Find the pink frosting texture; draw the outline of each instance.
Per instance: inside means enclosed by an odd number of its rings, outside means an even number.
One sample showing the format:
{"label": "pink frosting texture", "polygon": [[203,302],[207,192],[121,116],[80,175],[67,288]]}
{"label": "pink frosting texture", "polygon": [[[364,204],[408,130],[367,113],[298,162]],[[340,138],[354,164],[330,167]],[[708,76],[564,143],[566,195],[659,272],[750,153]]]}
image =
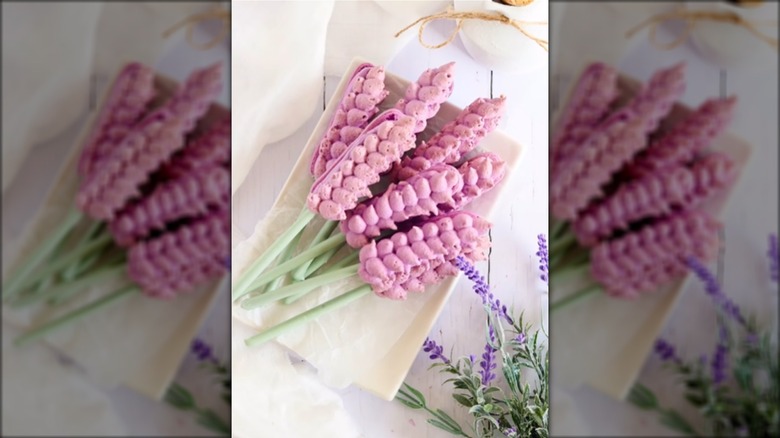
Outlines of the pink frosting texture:
{"label": "pink frosting texture", "polygon": [[732,183],[736,175],[734,163],[730,157],[724,154],[713,153],[696,162],[690,167],[679,165],[624,184],[616,192],[606,199],[589,207],[574,223],[573,229],[580,243],[589,246],[597,243],[617,230],[627,230],[630,224],[643,219],[661,217],[676,211],[694,208]]}
{"label": "pink frosting texture", "polygon": [[182,121],[174,116],[168,111],[162,110],[150,115],[128,134],[122,142],[96,170],[93,177],[87,180],[82,186],[76,198],[77,205],[87,215],[98,220],[112,220],[117,212],[130,200],[140,195],[140,187],[159,166],[184,145],[184,135]]}
{"label": "pink frosting texture", "polygon": [[93,129],[84,145],[78,164],[79,175],[86,177],[94,171],[95,164],[110,152],[111,148],[117,144],[125,137],[132,127],[142,116],[148,105],[155,95],[154,81],[155,75],[151,68],[139,63],[130,63],[123,68],[116,79],[99,113]]}
{"label": "pink frosting texture", "polygon": [[359,254],[360,260],[359,275],[378,295],[393,299],[405,299],[408,292],[422,292],[425,285],[439,280],[442,276],[453,275],[458,271],[449,263],[461,254],[475,262],[486,258],[490,244],[487,234],[491,224],[473,213],[457,211],[427,219],[405,231],[396,232],[393,236],[377,241],[372,241],[362,247]]}
{"label": "pink frosting texture", "polygon": [[380,231],[388,229],[397,230],[396,224],[418,216],[438,215],[440,206],[454,206],[454,195],[460,192],[463,186],[463,180],[458,170],[448,165],[440,164],[420,173],[405,181],[391,184],[381,195],[365,201],[352,210],[340,224],[341,231],[345,234],[348,244],[355,248],[362,247],[371,239],[380,235]]}
{"label": "pink frosting texture", "polygon": [[477,155],[464,163],[458,169],[463,181],[463,186],[461,190],[453,195],[454,201],[453,208],[458,209],[462,208],[488,191],[500,183],[504,176],[506,167],[504,162],[497,154],[487,152]]}
{"label": "pink frosting texture", "polygon": [[703,261],[710,261],[717,255],[720,224],[714,219],[702,212],[693,211],[677,214],[644,227],[621,238],[601,243],[591,250],[591,274],[604,288],[607,293],[613,296],[630,299],[637,298],[641,293],[650,292],[671,281],[684,275],[688,270],[684,258],[692,256]]}
{"label": "pink frosting texture", "polygon": [[193,130],[198,120],[207,113],[212,102],[217,99],[223,87],[221,66],[217,63],[191,73],[180,90],[168,101],[164,105],[182,120],[185,131],[189,132]]}
{"label": "pink frosting texture", "polygon": [[613,174],[626,164],[635,154],[645,146],[647,139],[645,129],[646,123],[643,118],[629,111],[624,111],[615,117],[610,117],[599,130],[593,132],[584,144],[561,162],[559,170],[551,176],[550,193],[550,202],[553,215],[560,219],[573,220],[581,210],[587,206],[590,201],[602,195],[602,187],[609,182]]}
{"label": "pink frosting texture", "polygon": [[388,110],[378,116],[351,144],[347,150],[328,171],[319,177],[313,185],[307,198],[307,204],[309,209],[329,220],[342,220],[346,218],[346,212],[356,207],[360,197],[371,196],[369,186],[379,181],[381,174],[387,172],[395,162],[399,161],[402,155],[415,146],[414,119],[403,115],[399,110]]}
{"label": "pink frosting texture", "polygon": [[645,133],[650,134],[658,128],[662,119],[670,112],[674,104],[683,94],[685,90],[685,63],[680,63],[669,68],[657,71],[628,104],[628,109],[642,116],[645,122]]}
{"label": "pink frosting texture", "polygon": [[355,140],[371,119],[378,111],[378,106],[386,97],[388,93],[384,85],[385,72],[383,67],[369,64],[363,64],[356,69],[332,118],[324,136],[313,153],[310,167],[310,171],[315,178],[320,176],[335,163],[336,159],[344,153],[351,142]]}
{"label": "pink frosting texture", "polygon": [[222,275],[228,271],[226,261],[230,254],[230,210],[223,210],[184,225],[176,230],[150,240],[141,242],[131,247],[128,252],[128,276],[141,287],[146,295],[161,299],[171,299],[180,294],[190,292],[199,284]]}
{"label": "pink frosting texture", "polygon": [[656,141],[652,142],[646,150],[642,151],[628,168],[628,173],[636,177],[643,176],[661,169],[690,161],[724,131],[731,121],[737,101],[737,97],[730,97],[726,99],[709,99],[699,106],[694,112],[674,126],[671,130]]}
{"label": "pink frosting texture", "polygon": [[400,164],[395,167],[397,178],[401,180],[406,179],[418,172],[427,169],[436,164],[443,163],[450,164],[458,162],[466,154],[475,148],[480,141],[497,127],[501,119],[505,105],[506,98],[502,96],[494,99],[479,98],[466,107],[455,119],[442,127],[440,131],[414,149],[412,155],[408,157],[404,157]]}
{"label": "pink frosting texture", "polygon": [[564,109],[551,142],[551,168],[555,168],[560,160],[569,154],[581,144],[609,111],[611,105],[619,95],[617,84],[617,70],[603,63],[593,63],[588,66],[580,77],[569,100],[568,106]]}
{"label": "pink frosting texture", "polygon": [[109,227],[117,244],[121,246],[128,246],[145,237],[155,230],[164,230],[169,223],[183,219],[198,217],[214,210],[228,210],[230,205],[230,171],[220,166],[213,167],[186,174],[156,187],[153,192],[138,202],[130,205],[118,214],[115,220],[111,222]]}
{"label": "pink frosting texture", "polygon": [[396,103],[395,108],[415,119],[414,134],[424,131],[428,120],[437,114],[441,106],[450,96],[453,90],[454,82],[454,71],[455,63],[451,62],[436,68],[425,70],[420,76],[416,82],[410,84],[405,91],[405,96]]}
{"label": "pink frosting texture", "polygon": [[163,166],[162,173],[166,178],[175,178],[218,165],[227,165],[231,158],[231,119],[229,115],[217,121],[205,132],[190,142],[172,157],[170,161]]}

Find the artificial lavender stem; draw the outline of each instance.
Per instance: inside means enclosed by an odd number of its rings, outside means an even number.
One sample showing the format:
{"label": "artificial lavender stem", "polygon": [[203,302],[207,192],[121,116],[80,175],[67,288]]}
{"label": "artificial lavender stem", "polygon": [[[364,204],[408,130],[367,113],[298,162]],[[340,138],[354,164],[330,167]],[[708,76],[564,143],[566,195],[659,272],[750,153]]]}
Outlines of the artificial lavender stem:
{"label": "artificial lavender stem", "polygon": [[285,248],[306,225],[315,217],[314,213],[304,206],[300,214],[294,223],[266,249],[239,278],[233,289],[233,301],[245,294],[250,290],[257,287],[251,285],[261,274]]}
{"label": "artificial lavender stem", "polygon": [[245,340],[245,344],[250,347],[263,344],[279,336],[284,332],[297,326],[311,321],[321,316],[321,315],[345,306],[371,293],[372,289],[370,285],[362,285],[348,292],[319,305]]}
{"label": "artificial lavender stem", "polygon": [[325,253],[321,255],[316,257],[312,262],[308,268],[305,277],[307,278],[330,260],[344,245],[343,245],[336,248],[332,249]]}
{"label": "artificial lavender stem", "polygon": [[325,285],[356,275],[359,267],[358,264],[333,271],[285,286],[279,289],[249,298],[242,303],[242,307],[247,310],[252,310],[263,306],[274,301],[293,296],[297,296],[305,294]]}
{"label": "artificial lavender stem", "polygon": [[21,307],[35,302],[42,298],[48,298],[62,295],[67,297],[78,291],[88,288],[96,283],[122,275],[126,269],[126,265],[122,264],[118,266],[110,266],[104,267],[93,272],[72,282],[67,283],[47,289],[44,293],[34,299],[21,300],[16,304]]}
{"label": "artificial lavender stem", "polygon": [[565,252],[570,246],[570,245],[576,241],[576,237],[573,232],[569,232],[551,242],[550,243],[550,253],[560,252],[561,254]]}
{"label": "artificial lavender stem", "polygon": [[358,251],[354,251],[342,259],[333,264],[329,269],[338,269],[351,264],[358,261],[360,252]]}
{"label": "artificial lavender stem", "polygon": [[549,235],[551,240],[555,238],[560,237],[561,233],[565,230],[568,223],[567,221],[552,219],[552,225]]}
{"label": "artificial lavender stem", "polygon": [[77,210],[71,210],[60,225],[52,234],[49,238],[44,239],[42,244],[32,252],[32,254],[21,264],[17,273],[3,284],[2,297],[4,300],[13,296],[21,290],[20,286],[24,284],[27,279],[32,272],[57,246],[83,217],[82,213]]}
{"label": "artificial lavender stem", "polygon": [[112,242],[112,237],[108,233],[87,244],[77,248],[62,257],[53,261],[47,265],[33,277],[29,278],[27,282],[20,285],[23,287],[28,287],[41,279],[58,272],[72,263],[74,259],[78,260],[87,255],[103,249]]}
{"label": "artificial lavender stem", "polygon": [[[320,229],[309,245],[309,247],[315,246],[329,237],[338,224],[338,221],[327,221]],[[308,270],[313,260],[309,260],[296,269],[292,274],[292,278],[298,281],[306,279]]]}
{"label": "artificial lavender stem", "polygon": [[[300,231],[293,240],[287,247],[277,261],[277,265],[285,262],[290,259],[299,242],[302,235],[302,231]],[[282,284],[287,276],[288,275],[281,275],[274,280],[263,288],[263,293],[275,290],[279,288]]]}
{"label": "artificial lavender stem", "polygon": [[594,284],[589,286],[571,294],[565,298],[556,302],[550,304],[549,308],[551,313],[564,307],[596,293],[602,291],[602,287],[598,284]]}
{"label": "artificial lavender stem", "polygon": [[140,292],[139,286],[133,284],[125,286],[109,295],[80,308],[57,319],[28,332],[14,340],[15,346],[21,346],[46,335],[57,329],[77,321],[81,318],[114,302],[122,298]]}
{"label": "artificial lavender stem", "polygon": [[[87,269],[95,264],[100,258],[100,253],[93,253],[78,260],[73,263],[63,272],[62,277],[64,281],[71,281]],[[98,237],[105,231],[104,224],[106,223],[94,221],[89,228],[80,238],[74,247],[78,247]]]}
{"label": "artificial lavender stem", "polygon": [[303,263],[345,242],[345,237],[342,235],[336,235],[315,246],[304,251],[289,260],[274,267],[256,277],[250,285],[242,290],[234,290],[233,295],[234,301],[250,292],[255,290],[280,276],[294,269]]}
{"label": "artificial lavender stem", "polygon": [[[122,249],[116,248],[120,250],[112,252],[106,255],[98,254],[102,258],[103,265],[100,270],[113,266],[122,265],[126,270],[127,266],[126,254]],[[58,305],[72,297],[79,292],[82,292],[88,290],[85,288],[72,288],[62,293],[51,296],[48,301],[48,305]],[[84,270],[77,275],[76,280],[80,280],[86,276],[93,275],[89,272],[84,275]],[[107,257],[112,255],[114,257]]]}

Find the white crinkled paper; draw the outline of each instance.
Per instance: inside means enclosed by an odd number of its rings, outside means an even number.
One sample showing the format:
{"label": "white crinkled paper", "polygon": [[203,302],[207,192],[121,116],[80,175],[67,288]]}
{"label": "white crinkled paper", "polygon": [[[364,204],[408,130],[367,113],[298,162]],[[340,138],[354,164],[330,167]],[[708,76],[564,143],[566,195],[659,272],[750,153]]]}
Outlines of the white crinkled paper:
{"label": "white crinkled paper", "polygon": [[356,426],[347,413],[339,396],[319,383],[311,370],[301,364],[293,367],[284,348],[272,343],[252,348],[244,346],[243,339],[251,335],[254,331],[235,319],[232,326],[232,380],[241,383],[232,387],[232,436],[242,438],[301,437],[336,438],[356,438],[360,436]]}

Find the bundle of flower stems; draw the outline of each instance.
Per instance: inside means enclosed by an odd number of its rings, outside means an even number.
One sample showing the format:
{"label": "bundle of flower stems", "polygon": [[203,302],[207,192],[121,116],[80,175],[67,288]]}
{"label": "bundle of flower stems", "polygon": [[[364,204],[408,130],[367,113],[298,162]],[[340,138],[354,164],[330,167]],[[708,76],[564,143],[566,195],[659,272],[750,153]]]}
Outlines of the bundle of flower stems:
{"label": "bundle of flower stems", "polygon": [[121,287],[99,299],[34,328],[17,339],[17,345],[33,341],[123,298],[141,293],[152,298],[171,299],[227,272],[229,253],[230,115],[211,106],[222,90],[221,67],[214,65],[195,71],[171,92],[171,84],[159,79],[151,67],[131,62],[116,77],[83,145],[77,168],[80,178],[80,186],[74,200],[76,205],[3,282],[3,301],[17,307],[40,304],[61,305],[94,286],[109,283],[122,283]]}
{"label": "bundle of flower stems", "polygon": [[[328,127],[312,155],[310,170],[314,179],[304,207],[298,218],[240,274],[233,287],[233,299],[245,309],[252,310],[280,301],[289,304],[322,287],[356,276],[360,278],[362,285],[299,314],[246,340],[247,345],[258,345],[276,338],[284,332],[372,293],[393,300],[405,300],[410,292],[418,293],[458,272],[455,260],[461,256],[473,263],[485,259],[490,242],[487,234],[491,224],[476,214],[463,210],[469,203],[494,187],[503,179],[505,164],[497,154],[476,151],[478,143],[498,125],[506,98],[477,99],[431,137],[417,145],[417,138],[452,93],[454,63],[424,71],[406,90],[403,98],[384,111],[378,109],[388,94],[385,88],[383,67],[361,64],[351,76]],[[309,243],[303,246],[299,242],[306,228],[317,215],[327,220]]]}
{"label": "bundle of flower stems", "polygon": [[684,63],[660,70],[623,106],[618,106],[618,74],[611,66],[597,63],[587,67],[578,82],[554,136],[551,169],[551,209],[554,219],[551,234],[551,282],[561,286],[568,278],[588,273],[591,281],[585,288],[551,304],[553,311],[600,291],[617,298],[634,299],[684,276],[687,271],[686,261],[690,256],[707,262],[717,255],[720,224],[701,208],[702,204],[733,184],[736,177],[735,163],[727,154],[708,150],[711,143],[725,130],[731,119],[736,102],[736,97],[708,100],[662,132],[658,127],[685,90]]}

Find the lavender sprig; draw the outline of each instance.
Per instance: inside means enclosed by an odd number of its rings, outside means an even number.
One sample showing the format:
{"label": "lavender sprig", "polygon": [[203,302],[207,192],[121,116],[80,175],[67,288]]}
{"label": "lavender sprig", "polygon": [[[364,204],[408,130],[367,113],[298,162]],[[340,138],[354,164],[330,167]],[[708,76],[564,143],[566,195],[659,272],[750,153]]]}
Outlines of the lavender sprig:
{"label": "lavender sprig", "polygon": [[729,298],[724,294],[717,280],[711,271],[700,261],[693,257],[689,257],[686,261],[687,265],[695,274],[705,286],[705,291],[712,299],[715,304],[720,307],[725,314],[736,321],[744,327],[747,327],[747,322],[738,306]]}
{"label": "lavender sprig", "polygon": [[495,357],[497,349],[495,345],[496,338],[494,329],[492,325],[488,325],[489,336],[488,334],[488,341],[486,344],[479,364],[481,368],[480,372],[482,384],[487,385],[496,378],[496,375],[493,371],[496,367]]}
{"label": "lavender sprig", "polygon": [[490,291],[490,287],[484,277],[477,269],[462,256],[458,256],[453,262],[473,283],[473,291],[481,298],[483,305],[492,310],[497,317],[502,318],[510,325],[514,325],[514,320],[509,314],[509,310],[506,305],[501,303]]}
{"label": "lavender sprig", "polygon": [[538,242],[538,251],[536,252],[536,256],[539,257],[539,269],[541,272],[540,277],[545,283],[549,283],[549,258],[546,234],[540,234],[537,236]]}
{"label": "lavender sprig", "polygon": [[438,360],[445,364],[449,364],[451,363],[450,359],[446,357],[443,353],[443,346],[439,345],[433,340],[427,337],[423,345],[423,351],[429,354],[429,359],[434,361]]}

